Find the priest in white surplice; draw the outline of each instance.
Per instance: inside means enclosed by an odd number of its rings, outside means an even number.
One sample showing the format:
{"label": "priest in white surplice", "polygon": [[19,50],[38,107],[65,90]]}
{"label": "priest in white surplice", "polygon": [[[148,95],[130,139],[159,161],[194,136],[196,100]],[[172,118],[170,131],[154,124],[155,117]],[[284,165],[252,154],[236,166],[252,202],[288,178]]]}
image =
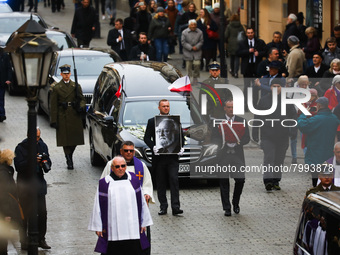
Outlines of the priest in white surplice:
{"label": "priest in white surplice", "polygon": [[127,166],[124,158],[120,156],[116,156],[112,162],[111,169],[111,173],[99,181],[99,185],[95,199],[93,210],[88,229],[95,232],[99,237],[95,251],[105,254],[129,254],[133,255],[140,254],[142,250],[148,247],[147,239],[144,232],[146,227],[153,224],[147,204],[141,190],[140,183],[137,177],[132,173],[126,171]]}

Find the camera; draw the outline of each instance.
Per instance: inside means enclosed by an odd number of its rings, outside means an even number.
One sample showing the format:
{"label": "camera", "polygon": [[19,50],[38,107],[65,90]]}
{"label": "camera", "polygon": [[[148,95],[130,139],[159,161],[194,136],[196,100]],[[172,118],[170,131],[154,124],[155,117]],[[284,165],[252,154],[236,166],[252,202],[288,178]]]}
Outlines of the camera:
{"label": "camera", "polygon": [[50,171],[51,169],[51,168],[48,162],[48,158],[49,158],[47,154],[45,153],[43,153],[37,156],[41,158],[41,166],[44,172],[46,173]]}

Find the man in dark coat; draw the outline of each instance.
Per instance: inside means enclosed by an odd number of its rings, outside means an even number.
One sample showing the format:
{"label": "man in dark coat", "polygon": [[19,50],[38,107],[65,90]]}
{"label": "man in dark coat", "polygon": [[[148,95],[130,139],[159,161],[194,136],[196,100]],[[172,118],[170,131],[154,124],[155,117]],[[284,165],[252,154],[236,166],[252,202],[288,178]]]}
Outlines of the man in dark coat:
{"label": "man in dark coat", "polygon": [[273,37],[272,42],[268,43],[267,45],[267,49],[275,48],[278,49],[279,53],[279,60],[282,61],[284,60],[284,58],[282,54],[283,50],[283,44],[281,38],[282,40],[282,33],[278,31],[276,31],[273,33]]}
{"label": "man in dark coat", "polygon": [[[220,179],[220,187],[221,197],[223,209],[225,212],[225,216],[231,216],[231,204],[229,198],[229,191],[230,187],[229,178],[234,178],[235,183],[232,202],[233,210],[237,215],[240,211],[239,203],[245,181],[245,173],[240,171],[241,166],[245,166],[245,160],[244,155],[243,146],[249,143],[250,139],[248,125],[244,118],[242,118],[233,114],[233,103],[232,99],[224,102],[224,108],[225,114],[223,118],[229,122],[236,133],[235,126],[240,124],[231,124],[235,122],[244,123],[244,133],[243,137],[239,132],[239,142],[225,140],[227,138],[221,139],[221,135],[218,128],[214,128],[214,137],[213,141],[220,145],[220,149],[218,153],[219,164],[222,168],[222,166],[228,166],[235,167],[236,172],[231,171],[223,174],[223,178]],[[224,139],[225,143],[220,144]]]}
{"label": "man in dark coat", "polygon": [[[244,95],[246,99],[245,103],[247,99],[247,88],[252,86],[252,82],[257,76],[257,71],[258,65],[267,52],[266,45],[264,41],[255,37],[255,33],[253,28],[247,28],[246,33],[247,38],[239,43],[239,47],[237,55],[242,58],[241,68],[241,72],[244,77]],[[258,102],[258,93],[253,93],[253,103]],[[245,110],[247,110],[247,106],[245,106]]]}
{"label": "man in dark coat", "polygon": [[[28,140],[27,138],[18,144],[15,150],[15,155],[14,162],[17,173],[17,182],[19,199],[23,210],[24,216],[23,228],[20,231],[20,235],[21,249],[27,249],[27,220],[31,212],[31,199],[32,193],[30,177],[31,168],[29,170],[28,159]],[[48,147],[40,137],[42,132],[37,127],[37,175],[38,185],[37,189],[38,195],[37,203],[38,203],[37,209],[38,217],[39,241],[39,247],[46,249],[51,249],[51,247],[46,243],[45,238],[47,227],[47,216],[46,203],[47,185],[43,174],[49,172],[52,163],[49,156]]]}
{"label": "man in dark coat", "polygon": [[324,73],[328,70],[328,66],[322,63],[323,58],[322,53],[315,53],[313,56],[313,66],[311,66],[307,68],[305,73],[311,81],[311,83],[310,87],[318,86],[319,83]]}
{"label": "man in dark coat", "polygon": [[[259,142],[259,128],[261,131],[261,147],[264,153],[264,161],[263,166],[268,167],[267,171],[263,175],[264,184],[267,191],[276,190],[280,190],[279,182],[281,181],[282,171],[275,171],[283,165],[286,153],[289,146],[289,139],[292,128],[286,127],[294,125],[293,121],[287,121],[291,119],[296,120],[297,116],[297,113],[293,105],[289,104],[286,107],[286,115],[281,115],[281,87],[285,87],[284,79],[276,78],[271,81],[271,93],[268,94],[260,99],[257,108],[259,110],[266,110],[270,109],[273,103],[273,89],[277,88],[277,106],[274,112],[266,116],[260,115],[255,115],[254,119],[260,119],[265,123],[260,127],[253,127],[252,132],[252,137],[255,142]],[[285,120],[285,126],[281,125],[281,121]],[[273,119],[277,120],[275,122],[267,121]]]}
{"label": "man in dark coat", "polygon": [[63,79],[52,88],[51,96],[50,115],[50,125],[57,129],[57,146],[62,146],[66,157],[67,168],[70,170],[74,169],[72,156],[77,145],[84,145],[83,124],[82,116],[85,112],[86,103],[82,91],[81,86],[70,80],[71,71],[70,70],[71,65],[64,65],[60,67]]}
{"label": "man in dark coat", "polygon": [[107,44],[112,47],[110,48],[117,53],[118,53],[122,60],[124,61],[128,60],[128,54],[131,50],[132,44],[131,32],[123,27],[123,20],[119,18],[115,22],[115,28],[111,29],[108,34],[107,40]]}
{"label": "man in dark coat", "polygon": [[156,59],[155,55],[155,51],[154,47],[150,44],[148,42],[147,36],[145,32],[141,32],[139,35],[139,44],[133,47],[132,48],[129,56],[129,60],[133,60],[150,61],[155,61]]}
{"label": "man in dark coat", "polygon": [[5,95],[6,85],[9,85],[11,82],[12,74],[12,70],[8,54],[4,52],[3,48],[0,48],[0,122],[2,122],[7,119],[6,118],[5,109]]}
{"label": "man in dark coat", "polygon": [[[178,178],[179,160],[177,154],[158,154],[155,142],[156,135],[155,132],[155,118],[150,118],[148,121],[144,137],[144,141],[152,151],[152,175],[156,174],[157,186],[157,191],[158,199],[160,203],[160,210],[157,214],[162,215],[168,214],[167,213],[168,204],[166,194],[166,189],[168,181],[170,185],[171,199],[172,214],[175,215],[182,214],[183,210],[180,209],[179,192],[179,183]],[[169,115],[170,109],[170,105],[169,100],[163,99],[159,101],[159,107],[160,115]],[[182,138],[182,147],[184,144],[184,139],[182,130],[180,127],[180,131]]]}
{"label": "man in dark coat", "polygon": [[293,35],[299,38],[299,36],[300,34],[296,24],[297,16],[294,14],[292,13],[288,16],[287,21],[286,30],[285,30],[282,41],[283,45],[283,50],[285,50],[288,54],[290,47],[289,49],[288,43],[287,41],[289,37]]}
{"label": "man in dark coat", "polygon": [[257,77],[261,78],[262,77],[269,74],[270,63],[274,61],[279,65],[279,69],[278,70],[281,76],[285,77],[288,76],[288,72],[283,62],[279,61],[279,50],[276,48],[270,48],[268,52],[268,58],[260,62],[257,69]]}
{"label": "man in dark coat", "polygon": [[77,41],[78,47],[85,47],[83,48],[89,47],[95,27],[96,19],[97,19],[95,9],[91,6],[90,5],[90,0],[82,0],[82,7],[78,8],[75,12],[73,20],[71,30],[71,36],[77,38]]}

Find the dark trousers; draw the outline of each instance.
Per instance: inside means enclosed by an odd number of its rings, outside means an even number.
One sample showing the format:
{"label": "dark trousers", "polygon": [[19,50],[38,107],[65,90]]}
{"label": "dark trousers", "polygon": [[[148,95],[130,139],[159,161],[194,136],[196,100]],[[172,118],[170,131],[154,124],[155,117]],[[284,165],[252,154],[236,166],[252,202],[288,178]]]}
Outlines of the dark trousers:
{"label": "dark trousers", "polygon": [[239,56],[235,55],[230,55],[230,68],[232,73],[234,74],[238,74],[239,68]]}
{"label": "dark trousers", "polygon": [[[253,88],[253,87],[253,84],[256,77],[256,72],[257,72],[255,63],[248,63],[247,67],[244,74],[243,73],[244,79],[244,89],[245,107],[246,111],[247,109],[247,103],[246,103],[248,100],[248,87]],[[255,90],[253,89],[253,94],[252,98],[254,107],[257,104],[259,96],[258,97],[259,91],[258,89]]]}
{"label": "dark trousers", "polygon": [[90,41],[92,40],[84,40],[80,38],[77,38],[77,45],[80,49],[81,47],[84,48],[88,48],[90,44]]}
{"label": "dark trousers", "polygon": [[100,1],[101,5],[101,14],[104,15],[105,15],[105,1],[107,0],[99,0],[95,0],[95,9],[98,15],[99,13],[99,1]]}
{"label": "dark trousers", "polygon": [[171,200],[171,206],[173,210],[180,208],[179,193],[178,168],[179,170],[178,156],[169,156],[163,155],[165,156],[157,156],[152,159],[155,159],[154,164],[156,164],[155,168],[157,172],[156,181],[157,179],[157,191],[158,199],[160,203],[160,209],[166,210],[168,208],[168,204],[166,194],[166,189],[168,181],[170,186]]}
{"label": "dark trousers", "polygon": [[119,55],[123,61],[127,61],[128,60],[128,56],[126,50],[124,49],[125,50],[120,50],[119,53]]}
{"label": "dark trousers", "polygon": [[267,171],[263,173],[263,178],[264,184],[271,183],[275,185],[276,184],[278,185],[280,181],[282,176],[282,172],[277,170],[281,166],[283,165],[287,149],[288,149],[289,145],[289,139],[287,136],[287,139],[282,139],[278,141],[274,141],[267,139],[262,139],[261,144],[261,149],[263,150],[264,154],[264,166],[266,166],[277,167],[273,170],[271,170],[267,169]]}
{"label": "dark trousers", "polygon": [[[24,190],[20,191],[19,192],[19,198],[23,211],[25,219],[23,221],[23,227],[19,230],[20,238],[20,242],[22,243],[26,243],[27,245],[27,236],[28,222],[29,216],[31,212],[31,205],[30,196],[27,191],[26,193]],[[39,237],[39,241],[41,241],[45,240],[45,237],[47,229],[47,219],[46,200],[45,195],[39,195],[38,198],[38,225]]]}
{"label": "dark trousers", "polygon": [[0,239],[0,255],[7,255],[7,247],[8,243],[7,239],[1,238]]}
{"label": "dark trousers", "polygon": [[141,252],[140,240],[138,239],[134,240],[130,240],[114,241],[109,241],[108,244],[108,248],[106,253],[104,254],[102,252],[102,255],[138,255],[142,253]]}
{"label": "dark trousers", "polygon": [[55,10],[60,11],[61,7],[61,0],[52,0],[52,2],[51,6],[52,12],[53,12],[57,11]]}
{"label": "dark trousers", "polygon": [[243,188],[245,181],[245,174],[244,172],[240,172],[240,166],[244,166],[244,162],[239,158],[237,154],[229,154],[223,153],[220,157],[221,159],[219,164],[224,166],[228,165],[233,166],[235,166],[237,172],[232,172],[223,174],[223,177],[228,177],[226,178],[221,178],[220,181],[220,188],[221,198],[223,209],[224,210],[230,210],[231,208],[231,204],[229,198],[230,189],[230,185],[229,178],[234,178],[235,183],[232,202],[233,205],[238,205],[239,203]]}
{"label": "dark trousers", "polygon": [[64,154],[67,155],[73,155],[74,152],[76,148],[76,146],[63,146]]}
{"label": "dark trousers", "polygon": [[6,115],[5,112],[5,90],[6,90],[4,85],[2,84],[0,84],[0,116],[4,116]]}

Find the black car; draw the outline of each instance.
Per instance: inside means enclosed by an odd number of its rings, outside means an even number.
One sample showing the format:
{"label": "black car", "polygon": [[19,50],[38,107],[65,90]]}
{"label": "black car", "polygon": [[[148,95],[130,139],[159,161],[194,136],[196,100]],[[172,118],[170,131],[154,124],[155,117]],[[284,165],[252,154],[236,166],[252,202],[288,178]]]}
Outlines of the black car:
{"label": "black car", "polygon": [[[98,79],[94,90],[92,103],[87,114],[87,124],[89,131],[91,165],[98,165],[111,159],[119,153],[120,146],[123,141],[130,140],[135,143],[135,155],[151,167],[152,153],[143,140],[144,134],[148,119],[153,117],[159,113],[158,106],[159,100],[164,98],[170,100],[170,114],[175,115],[180,115],[180,120],[184,131],[185,139],[184,153],[180,158],[180,165],[179,172],[181,176],[188,176],[190,171],[189,163],[198,162],[205,162],[215,157],[214,151],[206,141],[206,137],[208,132],[207,126],[202,117],[196,104],[188,96],[184,96],[178,93],[170,92],[168,88],[173,82],[182,76],[179,70],[167,63],[154,62],[150,61],[146,62],[133,61],[127,62],[114,63],[106,65]],[[121,97],[117,97],[120,85],[122,85]]]}
{"label": "black car", "polygon": [[330,191],[328,192],[321,192],[313,193],[304,199],[296,231],[293,250],[293,254],[297,255],[304,254],[302,255],[323,254],[340,254],[340,191]]}

